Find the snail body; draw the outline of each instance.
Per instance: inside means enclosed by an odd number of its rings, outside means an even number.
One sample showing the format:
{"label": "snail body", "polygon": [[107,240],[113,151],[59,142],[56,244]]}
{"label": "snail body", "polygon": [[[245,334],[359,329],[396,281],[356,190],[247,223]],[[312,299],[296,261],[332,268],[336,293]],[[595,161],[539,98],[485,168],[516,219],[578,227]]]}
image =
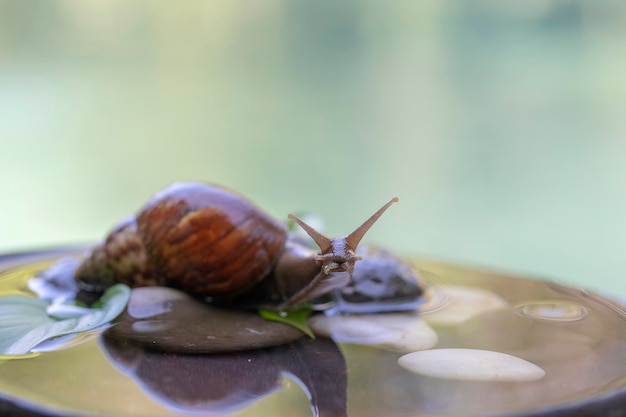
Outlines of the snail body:
{"label": "snail body", "polygon": [[244,197],[223,187],[201,182],[183,182],[174,184],[158,193],[134,216],[127,218],[114,228],[102,243],[95,247],[78,268],[75,277],[80,287],[88,291],[101,291],[119,281],[133,287],[155,285],[176,287],[192,295],[243,306],[261,306],[266,308],[287,309],[344,286],[349,282],[356,262],[361,259],[355,252],[361,238],[380,216],[397,198],[391,200],[351,234],[332,239],[320,233],[295,216],[289,216],[304,229],[321,249],[316,252],[298,242],[289,234],[285,225],[265,213]]}

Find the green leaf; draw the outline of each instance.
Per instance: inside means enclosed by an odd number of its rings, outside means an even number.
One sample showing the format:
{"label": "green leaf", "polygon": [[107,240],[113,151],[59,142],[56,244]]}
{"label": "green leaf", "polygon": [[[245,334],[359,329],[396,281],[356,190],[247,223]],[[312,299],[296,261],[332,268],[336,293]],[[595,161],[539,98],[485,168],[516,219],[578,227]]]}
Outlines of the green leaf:
{"label": "green leaf", "polygon": [[261,317],[267,320],[284,323],[292,326],[300,330],[314,340],[315,336],[310,328],[309,328],[307,320],[313,310],[308,306],[297,310],[283,311],[279,311],[263,309],[259,309],[259,313]]}
{"label": "green leaf", "polygon": [[81,314],[74,317],[59,320],[48,314],[50,303],[33,297],[17,295],[0,297],[0,346],[0,354],[9,355],[19,355],[26,354],[41,342],[60,336],[92,330],[113,320],[125,309],[130,297],[130,288],[122,284],[117,284],[108,289],[101,298],[102,307],[97,309],[85,309]]}

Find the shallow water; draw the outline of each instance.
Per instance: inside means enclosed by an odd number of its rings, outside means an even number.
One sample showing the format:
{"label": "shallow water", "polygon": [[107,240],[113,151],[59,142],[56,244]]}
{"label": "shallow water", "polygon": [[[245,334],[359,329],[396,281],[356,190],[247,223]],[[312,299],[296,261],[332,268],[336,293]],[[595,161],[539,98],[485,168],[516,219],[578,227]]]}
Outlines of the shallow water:
{"label": "shallow water", "polygon": [[[408,352],[377,340],[365,344],[356,339],[338,343],[322,336],[314,340],[303,338],[293,343],[275,348],[221,355],[175,355],[152,351],[107,337],[107,332],[87,334],[55,351],[38,353],[22,359],[0,357],[0,395],[25,407],[83,415],[126,416],[185,416],[210,415],[265,416],[311,416],[313,407],[322,416],[482,416],[515,413],[532,414],[549,408],[564,409],[569,404],[592,403],[601,395],[613,394],[619,396],[626,382],[626,313],[620,305],[581,290],[553,284],[430,262],[415,260],[427,282],[427,299],[420,314],[413,319],[433,330],[437,338],[426,349],[462,348],[486,350],[509,354],[533,363],[546,372],[539,380],[519,382],[457,380],[452,377],[438,378],[413,373],[399,366],[398,359]],[[57,256],[43,255],[19,260],[0,260],[0,295],[17,291],[27,293],[25,281],[46,264],[38,261]],[[337,340],[342,340],[340,333],[330,333]],[[355,333],[363,337],[367,329]]]}

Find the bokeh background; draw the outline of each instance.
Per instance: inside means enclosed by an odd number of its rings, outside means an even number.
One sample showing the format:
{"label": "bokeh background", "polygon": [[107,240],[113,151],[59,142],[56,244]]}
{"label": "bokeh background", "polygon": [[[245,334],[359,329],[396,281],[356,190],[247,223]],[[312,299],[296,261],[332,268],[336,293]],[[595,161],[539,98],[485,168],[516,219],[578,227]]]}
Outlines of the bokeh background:
{"label": "bokeh background", "polygon": [[427,1],[329,0],[194,1],[186,2],[100,0],[0,1],[0,253],[97,241],[117,220],[137,210],[153,192],[176,180],[201,179],[224,184],[245,194],[278,219],[295,210],[310,210],[324,218],[328,234],[347,233],[394,194],[401,199],[370,233],[369,239],[407,254],[553,279],[626,298],[626,193],[626,3],[619,0],[431,0]]}

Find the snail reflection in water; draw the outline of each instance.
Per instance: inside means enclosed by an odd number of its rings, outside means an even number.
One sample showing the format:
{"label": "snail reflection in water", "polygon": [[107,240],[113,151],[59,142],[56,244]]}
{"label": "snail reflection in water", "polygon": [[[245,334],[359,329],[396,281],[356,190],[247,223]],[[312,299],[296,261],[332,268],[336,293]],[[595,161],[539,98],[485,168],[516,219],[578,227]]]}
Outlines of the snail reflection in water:
{"label": "snail reflection in water", "polygon": [[[190,294],[237,306],[270,308],[280,310],[289,309],[351,284],[356,262],[362,258],[355,252],[363,236],[389,206],[398,200],[392,199],[349,235],[332,239],[320,233],[293,215],[288,215],[307,232],[320,248],[319,253],[312,250],[287,231],[286,226],[263,212],[247,199],[225,188],[202,182],[183,182],[174,184],[155,195],[136,215],[120,223],[77,269],[76,278],[80,287],[87,291],[101,291],[119,281],[133,287],[155,285],[177,287]],[[422,294],[416,279],[408,279],[409,292],[416,299]]]}
{"label": "snail reflection in water", "polygon": [[[176,409],[202,413],[201,415],[227,415],[248,407],[264,397],[284,388],[282,380],[285,376],[295,382],[307,393],[313,415],[321,417],[347,417],[347,375],[346,362],[340,349],[332,340],[322,337],[314,339],[302,338],[294,342],[273,348],[209,355],[185,355],[164,353],[140,347],[112,337],[109,329],[104,334],[101,344],[109,360],[122,372],[133,378],[142,389],[165,406]],[[289,411],[291,405],[285,404],[281,408]],[[297,408],[291,408],[291,415],[296,415]]]}

